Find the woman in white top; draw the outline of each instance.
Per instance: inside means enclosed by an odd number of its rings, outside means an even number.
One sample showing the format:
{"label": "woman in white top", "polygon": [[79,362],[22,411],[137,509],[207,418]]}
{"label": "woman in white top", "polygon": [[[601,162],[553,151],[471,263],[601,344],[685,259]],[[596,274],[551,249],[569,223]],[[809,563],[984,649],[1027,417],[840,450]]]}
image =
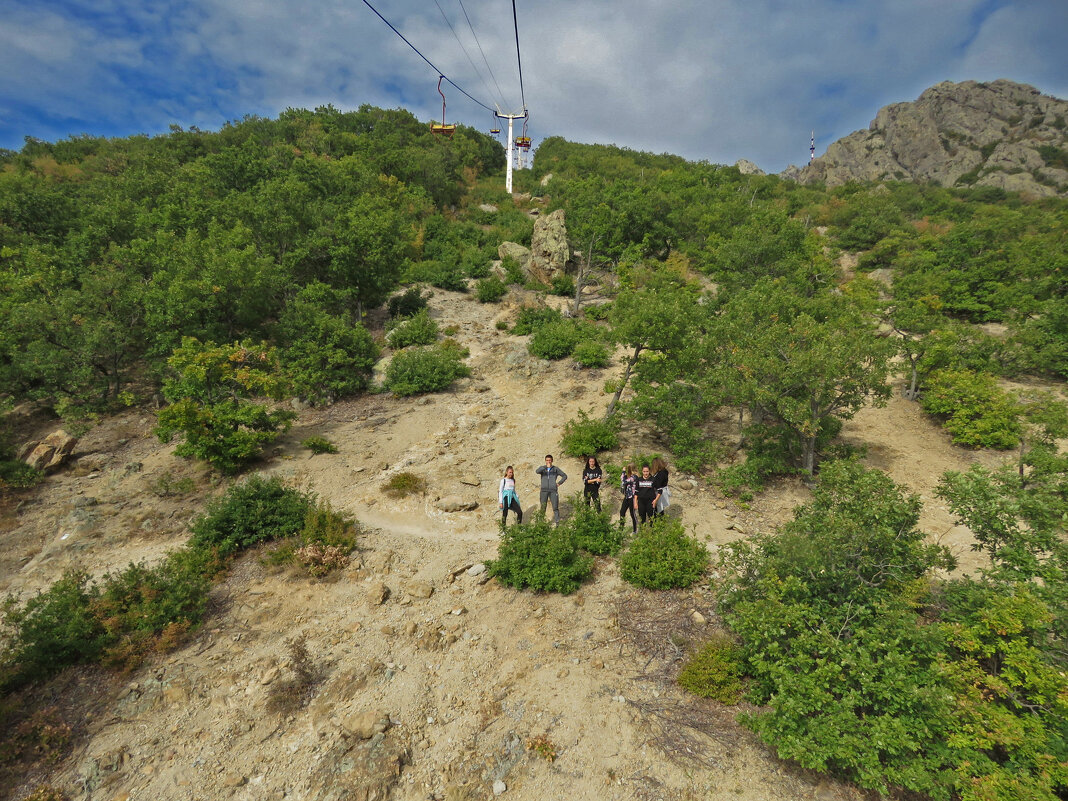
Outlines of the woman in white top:
{"label": "woman in white top", "polygon": [[522,523],[522,513],[515,487],[514,471],[512,466],[508,466],[505,471],[500,483],[498,496],[499,507],[502,511],[502,526],[506,524],[508,510],[512,509],[515,513],[518,525]]}

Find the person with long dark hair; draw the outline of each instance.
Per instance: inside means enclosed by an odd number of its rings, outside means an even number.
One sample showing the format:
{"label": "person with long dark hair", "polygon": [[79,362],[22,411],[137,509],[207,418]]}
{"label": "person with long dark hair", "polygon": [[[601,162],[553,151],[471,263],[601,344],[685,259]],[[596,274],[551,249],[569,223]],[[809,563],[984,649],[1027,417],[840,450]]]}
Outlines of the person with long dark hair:
{"label": "person with long dark hair", "polygon": [[599,492],[603,479],[603,472],[595,456],[589,456],[582,473],[584,492],[584,498],[585,504],[588,508],[592,500],[596,506],[597,511],[601,512],[601,503],[599,497]]}
{"label": "person with long dark hair", "polygon": [[654,510],[656,502],[659,498],[659,492],[655,484],[649,465],[642,465],[641,474],[637,479],[635,499],[634,503],[639,517],[640,523],[644,524],[655,516]]}
{"label": "person with long dark hair", "polygon": [[499,486],[499,507],[502,511],[502,525],[506,525],[507,514],[510,509],[515,512],[517,524],[521,524],[523,515],[517,496],[513,466],[509,465],[505,470]]}
{"label": "person with long dark hair", "polygon": [[631,518],[633,531],[637,533],[637,520],[635,508],[635,497],[637,478],[633,464],[628,464],[621,474],[621,490],[624,496],[619,515],[619,527],[622,531],[625,520],[625,516],[628,512]]}

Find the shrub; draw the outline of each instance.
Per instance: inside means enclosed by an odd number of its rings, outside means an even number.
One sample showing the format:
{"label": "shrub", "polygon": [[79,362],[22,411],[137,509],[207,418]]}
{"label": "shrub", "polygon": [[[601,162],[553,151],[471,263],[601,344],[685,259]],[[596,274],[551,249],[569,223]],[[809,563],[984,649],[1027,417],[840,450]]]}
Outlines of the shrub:
{"label": "shrub", "polygon": [[325,437],[316,435],[308,438],[302,441],[301,445],[317,455],[322,454],[337,454],[338,450],[337,446]]}
{"label": "shrub", "polygon": [[317,318],[311,326],[284,349],[280,358],[282,370],[290,385],[290,391],[314,403],[328,403],[340,398],[354,395],[366,389],[370,383],[373,367],[379,356],[379,350],[371,335],[363,325],[348,318],[324,315]]}
{"label": "shrub", "polygon": [[586,368],[604,368],[610,364],[611,358],[608,347],[602,343],[588,340],[577,343],[572,355],[576,363]]}
{"label": "shrub", "polygon": [[622,578],[628,582],[647,589],[660,589],[683,588],[691,586],[705,571],[709,559],[707,551],[703,545],[687,535],[681,523],[678,519],[660,516],[642,526],[620,559],[620,573]]}
{"label": "shrub", "polygon": [[399,397],[444,390],[458,378],[470,375],[470,369],[462,362],[468,352],[454,343],[444,342],[435,346],[405,350],[394,355],[386,370],[384,386]]}
{"label": "shrub", "polygon": [[550,287],[552,294],[565,297],[572,297],[575,293],[575,282],[573,277],[566,273],[558,273],[552,278]]}
{"label": "shrub", "polygon": [[590,575],[593,561],[579,551],[574,532],[569,526],[552,526],[539,514],[530,524],[502,529],[497,560],[487,561],[488,572],[502,583],[519,588],[528,588],[538,591],[551,591],[569,595]]}
{"label": "shrub", "polygon": [[0,461],[0,488],[6,487],[17,488],[28,488],[34,486],[43,479],[43,473],[16,459]]}
{"label": "shrub", "polygon": [[624,538],[622,529],[614,524],[609,511],[605,509],[598,511],[594,505],[586,506],[582,495],[575,495],[572,499],[574,513],[565,524],[573,531],[577,547],[589,553],[599,555],[616,555],[622,547]]}
{"label": "shrub", "polygon": [[259,543],[291,536],[303,530],[311,502],[310,498],[297,490],[284,486],[278,477],[264,478],[253,476],[246,481],[231,487],[224,496],[209,504],[207,511],[191,524],[193,535],[189,544],[195,548],[208,549],[217,548],[224,557]]}
{"label": "shrub", "polygon": [[273,683],[269,692],[267,702],[267,712],[284,715],[293,713],[304,707],[310,699],[315,686],[322,680],[324,674],[322,669],[314,662],[308,649],[306,635],[302,635],[286,641],[288,660],[287,667],[291,674],[288,678]]}
{"label": "shrub", "polygon": [[311,575],[318,577],[324,576],[335,570],[346,566],[349,562],[349,558],[342,548],[314,542],[299,548],[294,552],[294,556]]}
{"label": "shrub", "polygon": [[184,439],[175,449],[176,455],[203,459],[224,472],[233,473],[260,455],[263,445],[274,440],[296,415],[288,410],[270,410],[266,405],[250,403],[247,399],[255,395],[280,396],[285,387],[278,375],[279,366],[276,352],[270,348],[243,343],[218,346],[186,337],[167,362],[175,374],[163,383],[163,393],[172,404],[159,411],[156,434],[161,441],[170,442],[177,433]]}
{"label": "shrub", "polygon": [[563,436],[561,440],[561,449],[568,455],[576,458],[587,457],[605,451],[614,450],[618,445],[618,433],[621,425],[620,418],[614,415],[606,421],[590,418],[585,411],[580,411],[578,419],[573,419],[565,423]]}
{"label": "shrub", "polygon": [[403,320],[396,324],[389,333],[387,338],[391,348],[398,349],[414,345],[429,345],[436,341],[438,334],[438,324],[429,315],[427,310],[423,309],[411,317]]}
{"label": "shrub", "polygon": [[431,260],[420,262],[411,266],[408,275],[408,280],[426,282],[436,287],[450,291],[465,292],[467,287],[467,279],[460,265],[443,263],[438,261]]}
{"label": "shrub", "polygon": [[1018,406],[1012,397],[999,388],[993,376],[968,370],[940,370],[930,375],[920,402],[927,413],[941,416],[944,420],[943,424],[955,443],[973,447],[986,447],[1002,449],[1014,448],[1018,443],[1021,431]]}
{"label": "shrub", "polygon": [[3,622],[6,644],[0,663],[0,690],[7,691],[53,675],[69,665],[95,661],[108,644],[108,635],[100,621],[92,612],[90,604],[97,591],[84,571],[70,570],[46,590],[29,599],[20,609],[10,597],[5,604]]}
{"label": "shrub", "polygon": [[399,498],[414,494],[424,494],[428,486],[425,478],[409,472],[402,472],[392,475],[383,487],[384,492],[394,498]]}
{"label": "shrub", "polygon": [[495,275],[491,275],[476,282],[476,295],[479,302],[484,303],[494,303],[499,301],[508,293],[508,288],[500,278]]}
{"label": "shrub", "polygon": [[402,293],[389,298],[387,305],[388,314],[391,318],[410,317],[427,307],[427,297],[418,286],[412,286]]}
{"label": "shrub", "polygon": [[525,273],[519,263],[512,256],[507,256],[502,259],[502,267],[505,273],[508,284],[514,284],[523,285],[526,279]]}
{"label": "shrub", "polygon": [[602,303],[584,306],[583,313],[586,318],[597,321],[602,321],[608,318],[612,308],[611,302]]}
{"label": "shrub", "polygon": [[543,359],[554,360],[561,359],[571,355],[579,341],[579,332],[572,322],[562,321],[548,323],[537,328],[534,332],[528,347],[531,354]]}
{"label": "shrub", "polygon": [[157,479],[149,484],[149,490],[155,495],[161,498],[186,496],[196,490],[196,481],[190,476],[177,477],[168,469],[160,475]]}
{"label": "shrub", "polygon": [[713,699],[725,704],[736,704],[741,698],[744,689],[743,682],[744,668],[743,651],[729,636],[721,634],[706,643],[688,659],[678,676],[678,684],[688,691],[701,697]]}
{"label": "shrub", "polygon": [[541,307],[526,307],[521,309],[511,333],[518,336],[533,334],[538,329],[548,324],[562,321],[562,317],[559,311],[545,306]]}

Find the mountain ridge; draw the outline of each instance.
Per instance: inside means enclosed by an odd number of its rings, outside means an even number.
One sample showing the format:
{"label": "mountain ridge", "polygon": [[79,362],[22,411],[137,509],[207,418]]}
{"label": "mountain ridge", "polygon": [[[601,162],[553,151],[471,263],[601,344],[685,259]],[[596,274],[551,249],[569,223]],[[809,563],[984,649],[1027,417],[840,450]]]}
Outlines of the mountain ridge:
{"label": "mountain ridge", "polygon": [[802,183],[823,182],[832,187],[852,181],[905,180],[934,182],[948,187],[985,186],[1040,196],[1068,196],[1068,101],[1043,94],[1033,86],[1002,79],[987,83],[971,81],[956,83],[945,81],[926,89],[915,101],[894,103],[881,108],[866,130],[855,131],[831,144],[825,153],[802,168],[791,165],[779,175]]}

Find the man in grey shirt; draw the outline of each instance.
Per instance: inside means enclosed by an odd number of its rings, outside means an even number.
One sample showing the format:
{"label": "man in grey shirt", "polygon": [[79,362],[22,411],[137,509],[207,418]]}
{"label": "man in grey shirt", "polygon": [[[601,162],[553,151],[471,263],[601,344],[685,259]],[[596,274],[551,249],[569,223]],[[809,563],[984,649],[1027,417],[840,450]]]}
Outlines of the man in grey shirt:
{"label": "man in grey shirt", "polygon": [[540,503],[541,512],[544,516],[547,503],[551,501],[554,514],[554,523],[560,523],[558,487],[567,480],[567,475],[553,464],[553,455],[545,455],[545,465],[536,468],[535,472],[541,476]]}

